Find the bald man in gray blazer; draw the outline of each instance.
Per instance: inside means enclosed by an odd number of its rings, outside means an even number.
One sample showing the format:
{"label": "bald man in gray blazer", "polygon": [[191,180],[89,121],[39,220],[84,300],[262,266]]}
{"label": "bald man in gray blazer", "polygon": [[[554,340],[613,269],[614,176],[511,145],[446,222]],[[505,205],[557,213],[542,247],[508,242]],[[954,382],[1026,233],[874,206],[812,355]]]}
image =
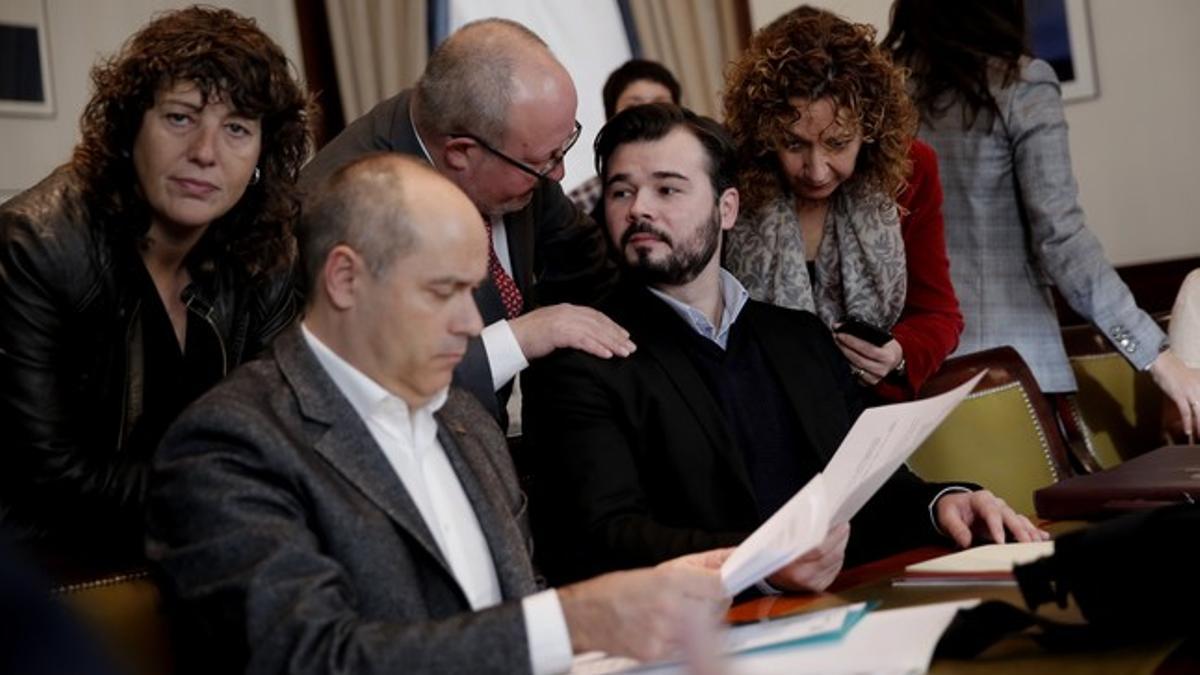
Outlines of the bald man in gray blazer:
{"label": "bald man in gray blazer", "polygon": [[155,460],[148,514],[147,555],[161,566],[183,621],[184,665],[199,672],[350,673],[560,672],[569,668],[573,652],[592,650],[654,659],[678,648],[698,624],[714,625],[727,604],[716,569],[722,554],[694,556],[650,569],[606,576],[558,589],[540,590],[534,574],[524,503],[500,428],[474,397],[450,386],[453,370],[482,323],[471,292],[486,275],[487,244],[479,213],[459,190],[435,171],[412,159],[380,154],[359,160],[336,172],[307,203],[299,233],[310,298],[305,319],[278,339],[272,356],[241,368],[185,412],[168,433]]}

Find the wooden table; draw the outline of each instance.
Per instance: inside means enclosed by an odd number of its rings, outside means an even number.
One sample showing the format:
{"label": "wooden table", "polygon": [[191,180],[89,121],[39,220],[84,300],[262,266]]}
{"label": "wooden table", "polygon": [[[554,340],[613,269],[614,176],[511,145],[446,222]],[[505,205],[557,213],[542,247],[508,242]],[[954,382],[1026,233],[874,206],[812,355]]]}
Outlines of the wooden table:
{"label": "wooden table", "polygon": [[[1194,640],[1165,639],[1087,652],[1049,653],[1027,638],[1006,639],[971,661],[940,659],[934,661],[930,672],[938,674],[962,673],[977,674],[1004,673],[1070,675],[1125,675],[1133,673],[1200,673],[1200,652]],[[733,607],[728,615],[731,621],[742,622],[870,600],[880,600],[880,610],[970,598],[1003,600],[1019,607],[1025,607],[1018,588],[1013,586],[893,587],[890,581],[908,565],[952,552],[949,548],[924,547],[844,571],[826,593],[811,595],[788,595],[755,599]],[[1059,620],[1076,621],[1082,620],[1076,608],[1043,607],[1038,610],[1040,615]],[[1080,524],[1057,524],[1047,528],[1056,533],[1068,531]]]}

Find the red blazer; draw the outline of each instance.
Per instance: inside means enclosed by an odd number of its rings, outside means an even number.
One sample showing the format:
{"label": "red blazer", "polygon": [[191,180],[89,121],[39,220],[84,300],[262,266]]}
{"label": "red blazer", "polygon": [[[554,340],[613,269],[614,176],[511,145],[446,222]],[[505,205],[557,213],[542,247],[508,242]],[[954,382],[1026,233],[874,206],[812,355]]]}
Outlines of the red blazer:
{"label": "red blazer", "polygon": [[952,283],[945,241],[942,209],[943,195],[939,177],[937,158],[933,148],[915,139],[909,149],[912,170],[907,187],[898,200],[901,210],[901,230],[905,245],[907,272],[907,288],[905,306],[893,330],[893,336],[901,346],[906,360],[906,373],[901,379],[887,378],[875,386],[876,393],[888,400],[906,400],[914,397],[926,379],[933,374],[957,345],[964,324]]}

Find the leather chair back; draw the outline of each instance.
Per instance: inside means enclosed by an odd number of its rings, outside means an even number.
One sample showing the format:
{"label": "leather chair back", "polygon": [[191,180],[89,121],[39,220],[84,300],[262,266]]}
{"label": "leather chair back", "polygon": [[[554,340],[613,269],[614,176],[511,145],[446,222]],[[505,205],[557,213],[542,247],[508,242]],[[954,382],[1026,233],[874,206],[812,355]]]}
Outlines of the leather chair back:
{"label": "leather chair back", "polygon": [[936,395],[957,386],[985,368],[989,371],[968,397],[915,452],[909,461],[910,468],[925,479],[933,481],[965,480],[977,483],[1003,498],[1019,513],[1034,514],[1033,492],[1072,474],[1065,444],[1057,428],[1053,412],[1024,361],[1012,347],[1001,347],[947,360],[923,388],[921,396]]}

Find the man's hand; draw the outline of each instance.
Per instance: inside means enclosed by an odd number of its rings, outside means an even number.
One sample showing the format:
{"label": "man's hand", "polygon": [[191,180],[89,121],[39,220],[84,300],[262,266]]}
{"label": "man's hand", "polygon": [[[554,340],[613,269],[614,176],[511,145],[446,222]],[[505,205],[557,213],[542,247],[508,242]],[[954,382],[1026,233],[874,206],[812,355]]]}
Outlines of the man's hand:
{"label": "man's hand", "polygon": [[974,539],[988,539],[997,543],[1005,543],[1005,529],[1012,534],[1013,541],[1020,542],[1044,541],[1051,537],[1048,533],[1034,526],[1028,518],[1017,513],[1002,500],[986,489],[972,492],[956,492],[943,495],[936,503],[935,510],[938,526],[962,548],[969,547]]}
{"label": "man's hand", "polygon": [[841,524],[829,531],[820,545],[801,556],[771,576],[767,580],[771,585],[784,590],[810,592],[820,592],[831,584],[842,567],[850,529],[849,524]]}
{"label": "man's hand", "polygon": [[575,653],[597,650],[610,654],[650,661],[678,655],[688,656],[711,651],[718,628],[730,603],[716,569],[724,557],[697,554],[661,564],[656,568],[610,573],[557,590]]}
{"label": "man's hand", "polygon": [[636,348],[627,331],[600,312],[591,308],[563,303],[539,308],[510,320],[509,325],[526,359],[530,361],[540,358],[559,348],[572,348],[581,350],[602,358],[610,358],[615,355],[624,357],[630,355]]}
{"label": "man's hand", "polygon": [[721,567],[729,556],[736,550],[733,546],[728,548],[715,549],[681,556],[661,563],[659,567],[688,567],[719,572]]}
{"label": "man's hand", "polygon": [[878,347],[851,334],[834,332],[834,336],[837,345],[850,363],[852,374],[866,384],[872,386],[892,372],[900,363],[903,357],[903,350],[899,343],[894,339]]}

